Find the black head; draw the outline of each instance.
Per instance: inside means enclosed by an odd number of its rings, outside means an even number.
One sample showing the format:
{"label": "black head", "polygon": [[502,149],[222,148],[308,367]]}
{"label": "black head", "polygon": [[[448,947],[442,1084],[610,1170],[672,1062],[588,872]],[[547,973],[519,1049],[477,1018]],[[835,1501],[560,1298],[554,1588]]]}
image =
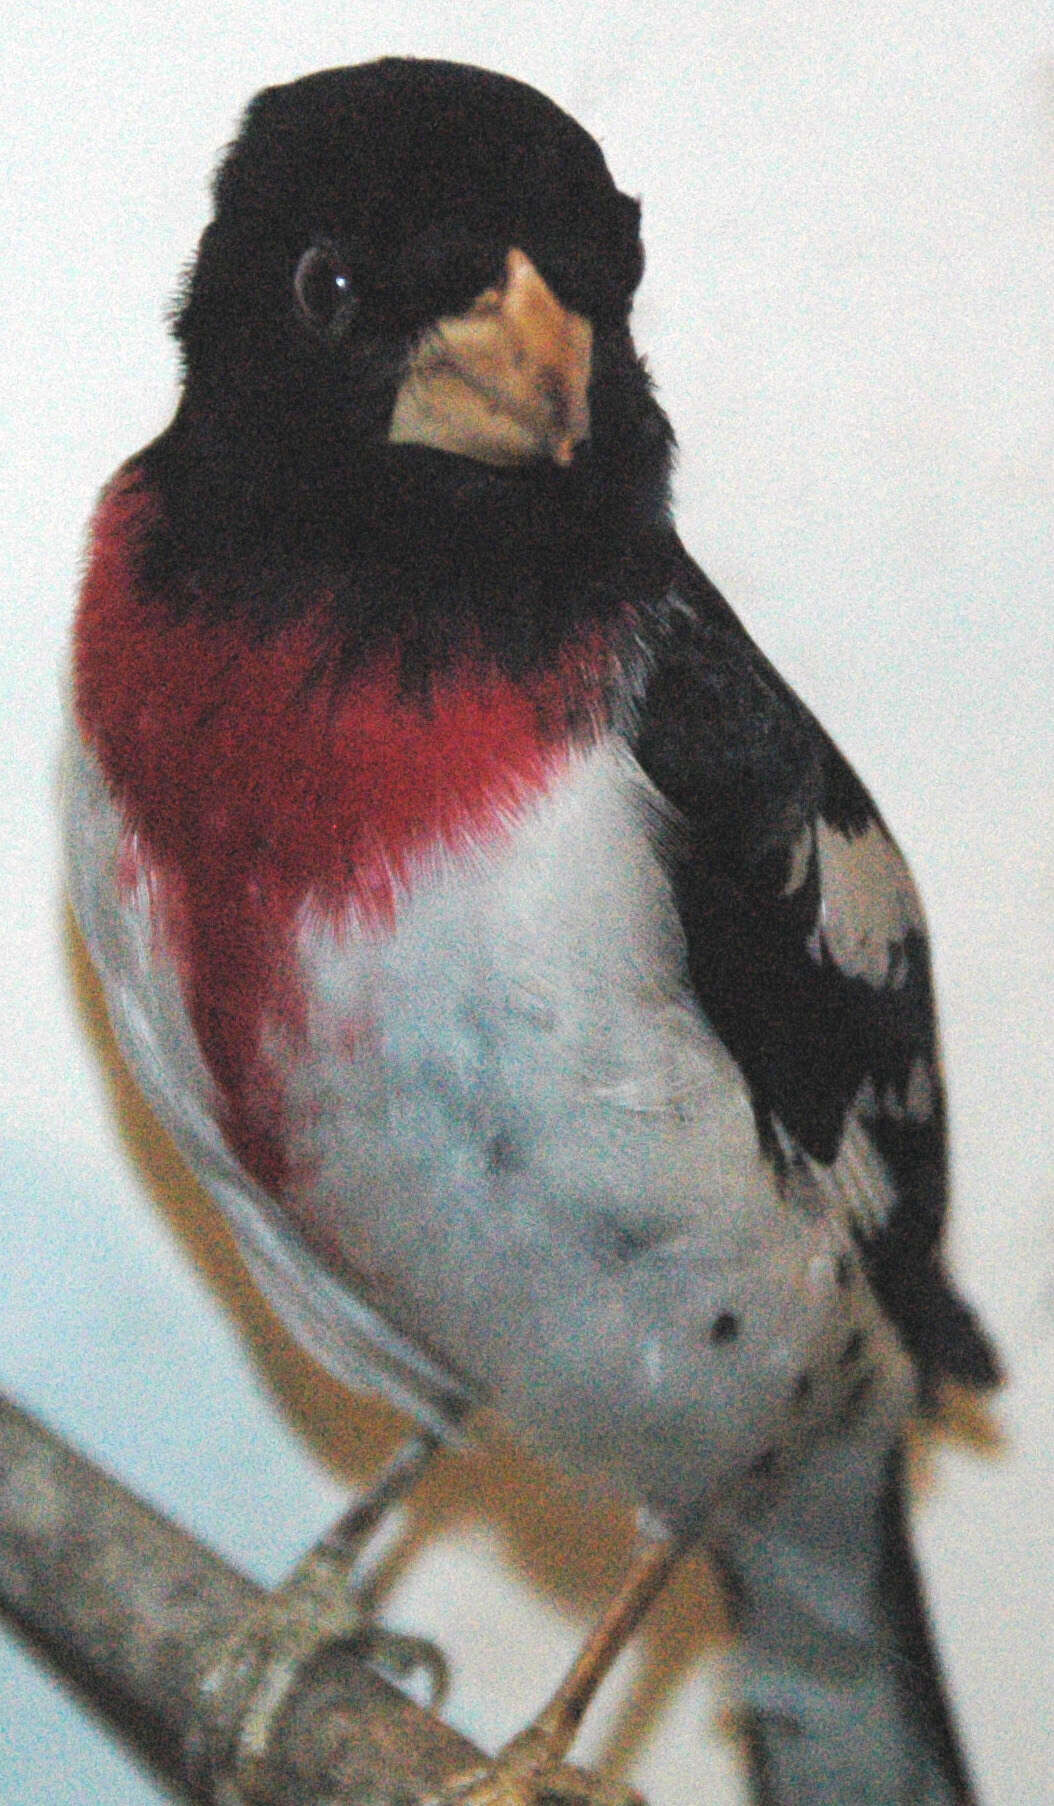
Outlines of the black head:
{"label": "black head", "polygon": [[[325,72],[262,93],[253,102],[215,181],[215,217],[205,231],[175,324],[185,366],[184,400],[156,460],[181,535],[237,550],[262,541],[342,559],[384,515],[432,516],[468,494],[476,511],[494,508],[537,547],[543,524],[612,529],[617,518],[654,519],[665,510],[670,437],[628,333],[629,311],[643,265],[637,203],[616,189],[595,140],[554,104],[522,83],[483,70],[442,62],[388,59]],[[592,431],[567,471],[541,464],[508,473],[386,440],[396,392],[412,346],[438,316],[456,314],[499,278],[511,245],[527,255],[561,303],[593,325]]]}
{"label": "black head", "polygon": [[364,324],[413,330],[443,311],[455,312],[496,277],[509,245],[520,245],[567,305],[597,320],[624,323],[643,267],[638,204],[616,189],[596,142],[559,108],[529,86],[491,72],[449,63],[388,58],[368,65],[325,71],[261,93],[253,102],[215,183],[216,217],[205,236],[177,330],[192,370],[208,362],[218,331],[237,326],[252,332],[269,312],[273,327],[290,317],[292,272],[309,244],[326,243],[347,261]]}

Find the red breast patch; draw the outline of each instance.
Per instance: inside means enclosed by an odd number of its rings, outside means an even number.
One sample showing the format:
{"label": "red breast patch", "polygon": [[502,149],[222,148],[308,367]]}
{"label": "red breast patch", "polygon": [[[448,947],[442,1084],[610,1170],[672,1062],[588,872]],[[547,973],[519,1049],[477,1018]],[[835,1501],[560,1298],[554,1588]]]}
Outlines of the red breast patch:
{"label": "red breast patch", "polygon": [[567,757],[570,733],[547,724],[597,715],[611,658],[583,645],[568,650],[559,670],[520,684],[470,658],[448,670],[423,697],[408,697],[400,684],[398,647],[388,648],[355,674],[344,670],[332,598],[323,593],[288,624],[261,633],[233,614],[219,620],[142,591],[137,553],[160,508],[133,465],[115,479],[99,506],[75,631],[75,694],[78,719],[149,865],[162,935],[181,972],[185,997],[202,1051],[224,1101],[225,1129],[237,1154],[261,1182],[276,1187],[284,1177],[274,1047],[302,1033],[304,1011],[294,954],[296,925],[306,905],[374,932],[390,931],[419,857],[437,845],[453,852],[503,833],[526,801],[546,788]]}

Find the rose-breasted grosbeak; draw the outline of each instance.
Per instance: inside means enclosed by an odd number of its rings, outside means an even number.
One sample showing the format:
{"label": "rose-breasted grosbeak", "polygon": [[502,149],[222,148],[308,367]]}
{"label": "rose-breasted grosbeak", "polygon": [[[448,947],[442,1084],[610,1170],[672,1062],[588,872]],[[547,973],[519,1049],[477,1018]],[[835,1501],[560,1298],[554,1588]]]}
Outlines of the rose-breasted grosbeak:
{"label": "rose-breasted grosbeak", "polygon": [[349,1385],[379,1387],[439,1437],[485,1399],[533,1442],[641,1507],[650,1537],[610,1624],[553,1709],[465,1797],[532,1801],[560,1759],[595,1673],[684,1543],[702,1541],[731,1576],[743,1644],[741,1680],[759,1797],[783,1806],[960,1806],[972,1797],[940,1693],[904,1527],[900,1447],[906,1417],[943,1377],[988,1386],[996,1362],[941,1266],[945,1126],[923,918],[905,865],[866,791],[680,545],[668,511],[671,434],[630,337],[629,312],[642,267],[638,205],[615,188],[596,143],[537,92],[500,76],[444,63],[392,60],[313,76],[258,96],[215,182],[216,204],[175,322],[186,378],[173,424],[117,474],[100,503],[75,634],[76,721],[67,813],[73,896],[124,1050],[148,1098],[233,1224],[255,1274],[294,1329]]}

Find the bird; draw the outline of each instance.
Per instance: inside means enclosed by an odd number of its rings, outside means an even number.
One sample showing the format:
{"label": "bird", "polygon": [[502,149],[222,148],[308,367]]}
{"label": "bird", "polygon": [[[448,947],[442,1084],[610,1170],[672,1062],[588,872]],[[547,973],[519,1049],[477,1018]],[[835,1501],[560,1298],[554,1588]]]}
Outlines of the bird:
{"label": "bird", "polygon": [[252,101],[214,179],[214,208],[173,315],[183,377],[173,421],[113,477],[97,507],[73,634],[73,706],[64,813],[71,897],[125,1057],[150,1103],[231,1224],[252,1274],[298,1339],[349,1388],[384,1393],[415,1426],[372,1503],[394,1496],[486,1405],[528,1446],[636,1511],[641,1537],[625,1583],[550,1705],[496,1757],[433,1797],[487,1806],[617,1797],[565,1761],[590,1692],[684,1550],[705,1549],[727,1581],[739,1638],[733,1672],[755,1798],[769,1806],[967,1806],[976,1799],[943,1685],[910,1537],[905,1471],[907,1426],[951,1385],[984,1392],[1000,1379],[998,1356],[945,1262],[946,1119],[925,918],[903,856],[863,784],[679,541],[670,498],[675,439],[631,330],[643,263],[639,201],[619,190],[595,139],[550,100],[512,77],[447,61],[388,57],[267,88]]}

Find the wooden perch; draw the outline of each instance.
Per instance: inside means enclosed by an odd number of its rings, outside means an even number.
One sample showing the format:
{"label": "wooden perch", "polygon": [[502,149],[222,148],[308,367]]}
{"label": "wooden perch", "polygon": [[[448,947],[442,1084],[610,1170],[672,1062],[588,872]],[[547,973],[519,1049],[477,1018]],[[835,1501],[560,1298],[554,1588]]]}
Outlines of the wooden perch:
{"label": "wooden perch", "polygon": [[[124,1737],[136,1743],[189,1798],[227,1802],[233,1797],[222,1780],[226,1757],[237,1738],[245,1697],[233,1704],[225,1691],[221,1716],[204,1711],[201,1685],[235,1627],[263,1594],[259,1587],[0,1396],[0,1607],[6,1609],[59,1666],[68,1671]],[[409,1806],[478,1757],[472,1746],[357,1660],[346,1645],[329,1647],[300,1676],[277,1720],[257,1796],[262,1806]]]}

